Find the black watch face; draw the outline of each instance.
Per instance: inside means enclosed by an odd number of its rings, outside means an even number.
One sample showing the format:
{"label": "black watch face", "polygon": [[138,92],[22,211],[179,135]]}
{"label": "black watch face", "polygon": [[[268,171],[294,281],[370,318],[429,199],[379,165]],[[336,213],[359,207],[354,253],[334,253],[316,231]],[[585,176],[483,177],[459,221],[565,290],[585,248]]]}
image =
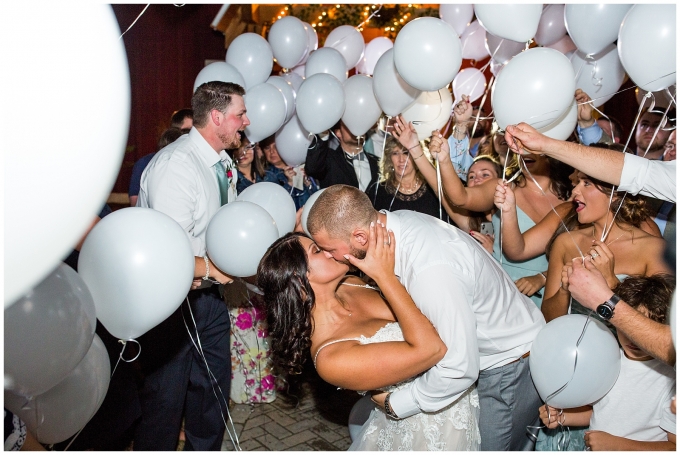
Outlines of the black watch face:
{"label": "black watch face", "polygon": [[608,306],[604,304],[602,304],[597,307],[597,314],[601,317],[606,320],[608,320],[612,317],[613,313],[612,309]]}

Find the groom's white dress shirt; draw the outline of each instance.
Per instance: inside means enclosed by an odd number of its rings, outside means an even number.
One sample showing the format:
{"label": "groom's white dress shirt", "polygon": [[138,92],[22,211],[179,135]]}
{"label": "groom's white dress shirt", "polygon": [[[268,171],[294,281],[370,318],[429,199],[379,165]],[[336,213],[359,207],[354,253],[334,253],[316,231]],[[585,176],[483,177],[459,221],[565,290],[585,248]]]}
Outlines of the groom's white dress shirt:
{"label": "groom's white dress shirt", "polygon": [[477,380],[479,371],[503,366],[516,360],[530,350],[532,342],[545,323],[542,313],[530,299],[520,293],[514,283],[496,260],[470,235],[433,217],[410,211],[386,212],[388,229],[394,231],[396,242],[395,273],[406,288],[421,311],[432,322],[448,349],[444,358],[436,365],[412,382],[407,388],[394,392],[390,398],[390,406],[401,419],[422,411],[433,412],[443,408],[453,402]]}

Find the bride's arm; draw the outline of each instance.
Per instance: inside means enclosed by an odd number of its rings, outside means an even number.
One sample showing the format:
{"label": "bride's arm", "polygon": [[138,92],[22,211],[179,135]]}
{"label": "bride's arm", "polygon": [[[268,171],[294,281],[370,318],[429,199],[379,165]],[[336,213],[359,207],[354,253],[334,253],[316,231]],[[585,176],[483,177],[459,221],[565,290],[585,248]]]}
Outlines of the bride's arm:
{"label": "bride's arm", "polygon": [[368,249],[365,259],[360,260],[348,255],[348,260],[375,280],[399,322],[404,338],[404,342],[386,342],[369,344],[339,343],[329,346],[321,351],[317,359],[317,371],[324,380],[340,387],[355,390],[368,390],[377,389],[392,385],[412,377],[434,366],[446,354],[446,348],[430,321],[421,313],[404,287],[399,281],[394,273],[394,261],[395,241],[394,234],[386,230],[384,226],[372,224],[370,228]]}

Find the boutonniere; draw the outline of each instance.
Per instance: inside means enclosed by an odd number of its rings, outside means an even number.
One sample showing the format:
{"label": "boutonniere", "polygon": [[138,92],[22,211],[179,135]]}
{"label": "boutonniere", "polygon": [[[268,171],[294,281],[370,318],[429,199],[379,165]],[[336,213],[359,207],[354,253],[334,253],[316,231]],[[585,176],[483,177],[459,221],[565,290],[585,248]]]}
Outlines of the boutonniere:
{"label": "boutonniere", "polygon": [[233,175],[231,168],[230,170],[228,170],[226,174],[229,179],[232,179]]}

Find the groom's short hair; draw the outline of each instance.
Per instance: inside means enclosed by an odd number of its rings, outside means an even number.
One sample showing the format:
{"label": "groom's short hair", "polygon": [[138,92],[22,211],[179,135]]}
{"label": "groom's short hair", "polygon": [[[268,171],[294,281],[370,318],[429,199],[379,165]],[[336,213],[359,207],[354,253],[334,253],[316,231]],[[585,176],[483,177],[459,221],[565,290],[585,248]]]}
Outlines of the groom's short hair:
{"label": "groom's short hair", "polygon": [[325,189],[315,202],[309,213],[307,221],[307,228],[312,235],[325,230],[331,238],[348,239],[356,227],[368,227],[371,221],[375,221],[377,217],[376,212],[368,196],[357,188],[346,185],[334,185]]}

